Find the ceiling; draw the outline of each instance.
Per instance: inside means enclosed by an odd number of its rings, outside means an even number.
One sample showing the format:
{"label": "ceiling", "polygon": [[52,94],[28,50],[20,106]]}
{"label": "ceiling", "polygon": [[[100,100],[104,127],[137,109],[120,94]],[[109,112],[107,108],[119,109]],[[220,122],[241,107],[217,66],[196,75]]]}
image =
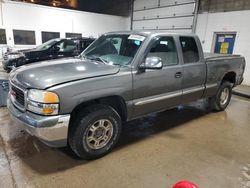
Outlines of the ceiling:
{"label": "ceiling", "polygon": [[130,13],[131,8],[131,4],[132,0],[83,0],[85,1],[78,0],[78,6],[80,10],[88,11],[92,12],[110,14],[124,16],[128,16]]}
{"label": "ceiling", "polygon": [[107,14],[122,16],[128,16],[130,13],[132,0],[13,0],[16,1],[23,1],[23,2],[39,4],[56,7],[73,9],[91,12]]}

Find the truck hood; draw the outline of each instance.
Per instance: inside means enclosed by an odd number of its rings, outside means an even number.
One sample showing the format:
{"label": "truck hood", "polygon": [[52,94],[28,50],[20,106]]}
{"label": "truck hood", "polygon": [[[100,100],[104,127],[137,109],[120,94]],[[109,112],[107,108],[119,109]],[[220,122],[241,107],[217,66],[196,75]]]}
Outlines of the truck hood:
{"label": "truck hood", "polygon": [[76,58],[65,58],[67,59],[62,59],[46,61],[36,63],[29,65],[25,65],[18,68],[11,72],[10,77],[11,82],[19,86],[26,88],[46,89],[55,85],[77,80],[102,76],[115,74],[119,72],[119,66],[108,65],[100,62],[93,61]]}

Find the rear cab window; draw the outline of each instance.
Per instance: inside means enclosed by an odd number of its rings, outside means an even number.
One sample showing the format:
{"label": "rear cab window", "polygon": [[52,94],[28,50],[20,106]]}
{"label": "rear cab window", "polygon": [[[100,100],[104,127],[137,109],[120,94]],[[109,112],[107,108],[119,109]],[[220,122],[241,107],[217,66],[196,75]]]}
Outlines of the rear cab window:
{"label": "rear cab window", "polygon": [[199,56],[199,52],[196,41],[195,41],[194,37],[186,36],[181,36],[180,38],[180,42],[182,50],[183,56],[184,64],[193,63],[199,62],[200,58]]}

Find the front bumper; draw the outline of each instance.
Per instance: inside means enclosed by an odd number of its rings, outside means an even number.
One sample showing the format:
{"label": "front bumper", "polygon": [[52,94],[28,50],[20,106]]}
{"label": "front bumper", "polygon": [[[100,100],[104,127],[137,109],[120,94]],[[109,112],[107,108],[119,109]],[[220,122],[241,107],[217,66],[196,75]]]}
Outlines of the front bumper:
{"label": "front bumper", "polygon": [[19,58],[20,59],[10,59],[4,60],[2,61],[2,65],[4,69],[4,70],[8,71],[11,70],[16,67],[23,65],[24,60]]}
{"label": "front bumper", "polygon": [[37,137],[38,138],[43,142],[49,146],[54,147],[63,147],[67,145],[68,130],[70,118],[69,114],[65,115],[49,116],[45,116],[37,115],[33,113],[26,111],[27,112],[22,112],[15,107],[12,102],[8,99],[7,102],[7,106],[11,115],[12,119],[19,125],[23,127],[24,130],[33,136]]}
{"label": "front bumper", "polygon": [[2,61],[2,65],[5,71],[6,70],[8,69],[8,61],[4,60]]}
{"label": "front bumper", "polygon": [[2,63],[3,69],[7,71],[11,71],[14,67],[14,64],[16,64],[16,60],[3,60]]}

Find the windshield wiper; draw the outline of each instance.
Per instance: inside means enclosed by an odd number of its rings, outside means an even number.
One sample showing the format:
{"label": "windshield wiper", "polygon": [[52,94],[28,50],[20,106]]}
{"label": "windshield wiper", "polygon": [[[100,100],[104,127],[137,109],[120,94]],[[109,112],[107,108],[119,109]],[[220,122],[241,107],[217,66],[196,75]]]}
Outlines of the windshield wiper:
{"label": "windshield wiper", "polygon": [[83,56],[85,55],[81,56],[86,59],[93,60],[101,62],[105,64],[109,64],[110,63],[106,60],[100,57],[96,56]]}
{"label": "windshield wiper", "polygon": [[104,64],[108,64],[109,62],[107,60],[103,59],[100,57],[94,57],[93,60],[95,60],[103,62]]}

